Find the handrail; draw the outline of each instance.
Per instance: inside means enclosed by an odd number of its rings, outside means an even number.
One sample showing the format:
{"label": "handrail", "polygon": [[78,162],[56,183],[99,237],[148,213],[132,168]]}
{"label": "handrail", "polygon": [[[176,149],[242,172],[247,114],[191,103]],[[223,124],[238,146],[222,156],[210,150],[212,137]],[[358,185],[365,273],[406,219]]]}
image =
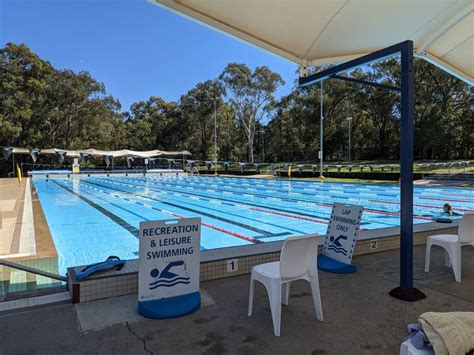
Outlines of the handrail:
{"label": "handrail", "polygon": [[48,272],[32,268],[27,266],[12,262],[1,259],[0,260],[0,265],[3,265],[12,268],[31,273],[46,277],[65,282],[68,282],[67,277],[62,276]]}

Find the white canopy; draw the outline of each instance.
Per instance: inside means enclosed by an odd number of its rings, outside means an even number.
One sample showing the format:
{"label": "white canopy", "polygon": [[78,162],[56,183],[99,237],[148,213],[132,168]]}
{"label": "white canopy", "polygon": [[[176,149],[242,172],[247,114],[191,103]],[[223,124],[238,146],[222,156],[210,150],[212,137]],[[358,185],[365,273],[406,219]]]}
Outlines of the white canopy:
{"label": "white canopy", "polygon": [[429,61],[471,85],[474,85],[474,42],[473,38],[474,4],[473,0],[150,0],[153,2],[281,56],[303,67],[343,62],[406,40],[414,41],[415,55]]}
{"label": "white canopy", "polygon": [[[162,156],[180,156],[184,155],[188,156],[193,154],[186,150],[178,151],[164,151],[160,150],[142,151],[136,151],[124,149],[120,150],[112,151],[108,151],[92,149],[82,150],[67,150],[55,148],[50,148],[48,149],[40,149],[40,155],[51,154],[64,153],[66,157],[79,157],[83,154],[87,154],[91,156],[99,156],[124,157],[147,158]],[[15,154],[30,154],[30,149],[26,148],[22,148],[14,147],[12,153]]]}

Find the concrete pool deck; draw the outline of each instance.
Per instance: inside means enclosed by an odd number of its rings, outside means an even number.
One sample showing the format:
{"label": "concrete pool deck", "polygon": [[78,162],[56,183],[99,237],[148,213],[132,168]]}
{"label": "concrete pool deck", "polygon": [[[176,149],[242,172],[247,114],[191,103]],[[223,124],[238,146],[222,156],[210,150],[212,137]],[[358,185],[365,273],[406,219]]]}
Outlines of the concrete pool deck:
{"label": "concrete pool deck", "polygon": [[57,256],[56,251],[37,195],[30,178],[24,178],[20,184],[16,178],[8,178],[4,179],[0,179],[0,210],[2,211],[0,229],[0,258],[15,261],[21,261],[48,256]]}
{"label": "concrete pool deck", "polygon": [[[57,252],[39,200],[30,178],[24,178],[20,184],[16,178],[0,179],[0,209],[2,209],[0,227],[0,258],[9,261],[57,274],[58,268]],[[34,290],[50,284],[50,280],[42,279],[33,274],[15,270],[5,266],[0,266],[0,300],[5,296],[5,292],[18,292]]]}
{"label": "concrete pool deck", "polygon": [[[413,303],[407,303],[390,297],[387,292],[398,284],[398,270],[399,250],[394,250],[381,253],[358,256],[353,260],[359,266],[359,272],[349,275],[339,275],[319,272],[324,322],[316,321],[309,288],[304,282],[295,282],[292,286],[289,306],[283,306],[281,338],[274,337],[268,300],[263,286],[257,286],[254,303],[254,315],[247,318],[249,275],[204,282],[200,286],[212,299],[212,303],[189,316],[166,320],[151,320],[138,318],[133,315],[122,323],[109,325],[99,330],[82,331],[77,308],[82,305],[63,304],[0,315],[0,350],[1,354],[38,353],[60,354],[69,353],[159,354],[258,354],[341,354],[345,353],[362,354],[397,354],[402,340],[406,336],[405,324],[416,322],[419,315],[428,311],[474,311],[474,247],[463,247],[462,272],[463,283],[456,283],[451,269],[443,267],[444,259],[441,250],[432,250],[431,274],[423,271],[425,246],[414,248],[414,272],[415,284],[427,295],[427,299]],[[94,321],[94,312],[90,312],[88,321]],[[101,300],[90,304],[101,308]],[[124,303],[116,302],[116,307],[123,307]],[[103,317],[103,313],[97,312],[95,317]],[[114,299],[109,299],[110,305],[114,305]]]}
{"label": "concrete pool deck", "polygon": [[25,196],[25,191],[26,179],[20,184],[17,179],[0,179],[0,209],[1,213],[0,230],[0,256],[10,255],[14,253],[18,253],[22,222]]}

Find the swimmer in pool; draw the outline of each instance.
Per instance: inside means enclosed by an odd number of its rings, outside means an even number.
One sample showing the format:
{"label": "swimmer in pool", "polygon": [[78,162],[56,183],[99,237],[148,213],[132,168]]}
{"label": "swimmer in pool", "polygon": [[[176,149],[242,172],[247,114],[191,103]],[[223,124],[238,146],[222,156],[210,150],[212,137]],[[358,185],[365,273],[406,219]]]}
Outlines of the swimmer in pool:
{"label": "swimmer in pool", "polygon": [[449,203],[445,203],[443,206],[443,215],[447,215],[451,216],[455,215],[456,216],[460,215],[459,213],[455,212],[454,212],[452,207]]}

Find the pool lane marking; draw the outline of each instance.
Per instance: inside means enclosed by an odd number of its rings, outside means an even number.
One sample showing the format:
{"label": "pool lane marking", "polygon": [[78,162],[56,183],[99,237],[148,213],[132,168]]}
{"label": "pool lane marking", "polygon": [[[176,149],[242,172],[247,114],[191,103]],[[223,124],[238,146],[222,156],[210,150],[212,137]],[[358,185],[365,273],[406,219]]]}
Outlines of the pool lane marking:
{"label": "pool lane marking", "polygon": [[[277,234],[266,231],[238,222],[233,221],[204,212],[174,204],[169,202],[162,201],[157,199],[144,196],[127,191],[103,185],[89,181],[87,183],[125,193],[140,197],[144,197],[151,200],[164,204],[168,205],[191,212],[196,213],[231,224],[262,234],[264,236],[274,237],[275,236],[281,236],[281,233]],[[262,241],[256,238],[247,236],[228,230],[219,227],[213,226],[216,230],[222,231],[226,231],[226,233],[254,243],[262,243]],[[290,233],[284,234],[289,235]]]}
{"label": "pool lane marking", "polygon": [[[332,191],[330,197],[337,198],[341,198],[341,193],[346,194],[358,194],[362,200],[367,200],[372,196],[366,196],[360,194],[366,191],[370,191],[373,189],[380,190],[382,187],[374,186],[375,187],[360,188],[356,188],[357,192],[343,191],[345,190],[337,191]],[[287,190],[300,190],[307,191],[311,190],[316,193],[320,193],[329,192],[334,187],[323,188],[325,187],[314,187],[311,189],[295,187],[290,185],[288,185],[292,187],[286,187],[280,184],[281,185],[273,185],[273,187],[280,190],[279,192],[287,192]],[[234,182],[227,184],[222,183],[213,181],[214,185],[234,187],[238,189],[244,190],[247,185],[242,185],[238,183]],[[399,196],[395,194],[383,194],[378,192],[369,195],[381,196],[394,197]],[[324,195],[315,195],[311,193],[298,192],[297,194],[308,195],[312,196],[327,197]],[[470,203],[474,202],[474,200],[460,201],[450,200],[446,200],[449,202],[465,202]],[[413,196],[416,198],[431,199],[436,200],[436,198],[432,198],[428,196],[420,197],[422,196]],[[262,187],[266,186],[255,182],[254,186]],[[460,196],[470,198],[470,196],[458,195],[452,194],[450,195],[456,196]],[[387,188],[385,186],[382,192],[385,192]],[[198,183],[198,186],[203,185]],[[424,217],[423,215],[418,217]]]}
{"label": "pool lane marking", "polygon": [[[329,192],[333,194],[335,193],[340,194],[355,194],[360,195],[361,193],[374,190],[374,187],[361,189],[356,187],[354,192],[352,191],[344,191],[343,188],[336,187],[330,186],[326,187],[322,186],[314,186],[311,188],[305,188],[293,186],[290,184],[289,186],[277,185],[271,185],[274,189],[281,190],[278,192],[288,192],[288,190],[299,190],[308,192],[308,191],[322,194],[318,196],[324,196],[325,193]],[[246,185],[242,185],[234,182],[229,184],[222,183],[218,182],[214,182],[215,185],[236,187],[244,189]],[[389,194],[389,195],[376,192],[374,195],[381,196],[386,196],[393,197],[397,194]],[[269,187],[268,186],[261,184],[256,183],[254,186],[265,188]],[[376,190],[381,190],[381,192],[386,192],[386,188],[381,189],[381,187],[375,187]],[[347,187],[353,187],[352,185]],[[305,194],[302,191],[301,194]],[[313,193],[308,195],[314,195]],[[299,191],[295,193],[300,193]],[[331,197],[335,197],[334,195]]]}
{"label": "pool lane marking", "polygon": [[[364,212],[366,212],[374,214],[378,214],[396,216],[400,216],[400,213],[396,212],[388,211],[384,211],[365,208],[364,207]],[[314,204],[319,206],[330,207],[332,208],[332,204],[316,202],[312,201],[295,199],[296,198],[285,198],[281,197],[280,199],[290,201],[297,201],[309,203]],[[414,215],[413,217],[416,219],[428,220],[432,221],[433,219],[434,218],[424,216]],[[254,196],[266,196],[268,195],[264,195],[254,194]],[[313,195],[308,193],[306,194],[302,193],[306,195],[315,196]],[[335,198],[339,198],[341,197],[335,196],[330,196]],[[217,189],[213,191],[217,192]],[[238,194],[240,193],[232,192]],[[366,199],[364,199],[368,201],[370,200]]]}
{"label": "pool lane marking", "polygon": [[[282,226],[267,222],[260,222],[261,223],[270,225],[276,227],[280,229],[285,229],[293,232],[299,234],[305,234],[305,232],[291,228]],[[268,234],[270,235],[265,234],[261,236],[257,236],[256,239],[261,239],[270,237],[274,237],[283,236],[292,234],[288,232],[281,232],[279,233],[274,233]],[[201,207],[212,211],[223,212],[209,207],[200,206],[190,202],[187,203],[192,206]],[[181,197],[190,198],[186,194],[178,192],[170,194],[177,197]],[[235,214],[227,212],[224,213],[241,218],[248,219],[259,222],[260,221]],[[113,193],[106,192],[106,191],[95,188],[92,188],[101,191],[114,196],[121,198],[121,197]],[[150,208],[154,208],[153,206],[139,203],[140,202],[135,202],[146,207]],[[119,184],[126,185],[124,184],[110,181],[106,180],[105,182],[113,184]],[[236,207],[236,205],[232,205],[230,206]],[[204,200],[209,201],[208,198]],[[99,179],[95,180],[104,181]],[[150,195],[154,197],[156,195]],[[251,238],[250,236],[245,238]],[[231,233],[236,233],[235,231]],[[145,198],[149,198],[148,196]]]}
{"label": "pool lane marking", "polygon": [[[290,218],[298,219],[308,221],[315,223],[328,224],[328,222],[324,220],[303,217],[295,215],[288,213],[280,213],[259,208],[248,208],[255,211],[259,211],[263,213],[268,213],[282,216]],[[187,197],[192,193],[186,192],[180,192],[180,195],[183,196]],[[290,228],[286,227],[280,227],[286,229],[290,230]],[[232,206],[232,204],[224,203],[222,204],[230,205]],[[161,184],[167,186],[171,184]],[[365,230],[365,228],[360,228],[360,230]],[[218,198],[212,197],[209,198],[217,199]],[[270,208],[276,209],[277,208],[271,207],[267,207]],[[169,191],[169,190],[161,188],[164,190]],[[204,200],[208,201],[208,198]],[[142,185],[136,185],[139,186],[144,186]],[[204,196],[202,195],[197,195],[200,196]],[[297,213],[299,212],[295,212],[293,213]],[[299,232],[297,233],[301,233],[303,232]],[[380,225],[380,222],[376,222],[379,223]],[[252,205],[254,204],[249,204]]]}
{"label": "pool lane marking", "polygon": [[[279,197],[278,199],[287,201],[292,202],[301,202],[314,204],[319,206],[328,207],[332,208],[333,204],[318,202],[313,201],[309,200],[303,200],[295,198],[291,198]],[[243,195],[248,195],[252,196],[263,197],[267,199],[273,199],[274,197],[268,195],[262,194],[251,194],[240,192],[233,191],[226,189],[224,191],[232,194]],[[376,214],[379,212],[383,214],[397,213],[396,212],[382,211],[365,209],[365,211],[369,211]],[[186,189],[189,188],[182,184],[175,184]],[[195,186],[206,186],[203,184],[199,184],[194,183]],[[313,217],[320,217],[318,216],[304,214]],[[314,195],[307,193],[307,195],[314,197]],[[214,192],[219,193],[216,189],[213,189]],[[330,197],[342,198],[337,196],[332,196]],[[153,179],[157,182],[159,180]],[[163,185],[161,182],[158,184]],[[205,196],[203,195],[197,195],[200,196]],[[263,206],[257,206],[260,207],[265,207]],[[287,212],[292,212],[290,211],[284,211]],[[143,186],[142,184],[138,186]],[[209,190],[208,188],[205,189]],[[296,213],[298,212],[293,212]]]}
{"label": "pool lane marking", "polygon": [[[305,234],[305,232],[291,228],[264,221],[261,221],[255,218],[252,218],[221,210],[214,208],[208,207],[201,205],[188,201],[187,204],[190,205],[206,209],[211,211],[223,213],[232,216],[239,218],[246,219],[251,221],[269,225],[281,229],[285,229],[292,232],[300,234]],[[227,205],[233,207],[242,208],[248,210],[253,210],[246,206],[227,203],[223,203],[214,199],[210,198],[198,197],[194,198],[190,196],[184,192],[175,191],[173,192],[167,192],[167,194],[172,195],[168,198],[184,198],[193,201],[199,201],[212,202],[216,203],[220,205]],[[285,232],[280,233],[273,233],[270,237],[282,235],[287,235],[291,233]],[[113,184],[117,184],[116,182],[106,181]],[[155,195],[150,194],[150,196],[160,198]]]}
{"label": "pool lane marking", "polygon": [[[273,233],[242,223],[236,221],[232,221],[228,219],[222,217],[216,216],[206,212],[197,210],[179,205],[169,202],[162,201],[162,200],[134,193],[129,191],[123,190],[109,186],[106,186],[92,181],[88,181],[87,183],[117,191],[126,193],[140,197],[143,197],[160,203],[169,205],[178,208],[186,210],[190,212],[196,213],[215,219],[219,220],[226,223],[233,224],[246,229],[265,235],[271,236],[275,236],[275,233]],[[109,180],[105,180],[106,184]],[[102,181],[98,179],[94,180]]]}
{"label": "pool lane marking", "polygon": [[460,200],[446,199],[441,198],[427,197],[418,197],[419,199],[430,200],[435,200],[445,202],[463,202],[472,203],[473,201]]}
{"label": "pool lane marking", "polygon": [[319,220],[307,217],[293,215],[285,213],[278,212],[274,211],[266,210],[259,208],[249,208],[252,210],[261,212],[266,213],[274,214],[276,215],[283,216],[291,218],[294,218],[302,220],[309,221],[322,224],[329,224],[329,221]]}
{"label": "pool lane marking", "polygon": [[[312,201],[304,200],[293,198],[289,198],[279,197],[279,199],[291,202],[303,202],[325,207],[332,208],[333,204],[316,202]],[[370,209],[364,207],[364,212],[375,214],[388,215],[398,217],[400,216],[400,213],[398,212],[385,211]],[[414,219],[419,219],[433,221],[434,219],[430,217],[416,215],[413,216]],[[266,195],[256,194],[251,195],[253,196],[266,197],[266,198],[271,197]],[[226,190],[228,192],[236,194],[245,195],[244,193],[238,193]],[[187,188],[181,184],[175,184],[185,188]],[[299,213],[295,211],[292,213],[300,214],[304,213]],[[272,209],[279,210],[273,207],[268,207]],[[212,191],[218,193],[217,189]],[[205,195],[194,194],[194,195],[203,196]],[[244,203],[243,204],[253,205],[254,204]],[[221,198],[214,197],[213,198],[219,199]],[[137,186],[143,186],[142,184]],[[192,192],[187,194],[193,194]],[[262,205],[257,207],[263,207]],[[290,210],[286,212],[291,212]],[[152,189],[154,188],[149,188]],[[310,195],[312,194],[307,194]]]}
{"label": "pool lane marking", "polygon": [[[187,218],[187,217],[162,209],[157,208],[157,207],[136,201],[120,196],[117,194],[111,193],[100,189],[89,187],[96,190],[127,201],[135,203],[139,205],[159,211],[179,218]],[[255,238],[249,237],[236,232],[230,231],[204,222],[200,222],[205,226],[212,229],[228,234],[232,236],[252,242],[256,243],[260,243],[263,241],[257,240],[257,242],[254,241]],[[145,219],[146,220],[150,220],[142,216],[136,214],[122,207],[116,205],[110,202],[113,205],[130,212]],[[205,249],[207,248],[203,248],[201,245],[201,248]],[[279,235],[274,235],[277,236]]]}
{"label": "pool lane marking", "polygon": [[[291,187],[293,189],[300,189],[291,185],[306,186],[310,184],[312,185],[312,190],[317,191],[327,191],[324,185],[327,184],[331,184],[330,189],[343,190],[345,187],[354,188],[358,191],[363,191],[382,190],[383,192],[399,190],[398,186],[388,185],[368,184],[364,184],[334,183],[310,181],[292,181],[287,180],[283,181],[268,181],[264,187],[271,186],[275,186],[285,188]],[[426,191],[426,189],[433,189],[439,192],[446,192],[453,188],[446,189],[433,187],[417,187],[421,190],[420,194]],[[239,180],[245,180],[252,183],[252,186],[262,186],[261,181],[255,179],[240,177]],[[235,186],[240,185],[235,179],[231,184],[227,184],[219,182],[213,182],[216,184],[220,184],[226,186]],[[469,198],[473,195],[459,194],[447,194],[445,193],[441,195],[460,196]],[[200,176],[199,179],[206,180],[213,179],[213,177],[205,176]],[[233,179],[230,177],[219,177],[223,180],[228,180]],[[377,193],[377,195],[384,196],[397,196],[393,194],[387,195]],[[242,186],[251,186],[248,183],[244,185]],[[304,190],[308,190],[305,187]]]}
{"label": "pool lane marking", "polygon": [[[252,206],[260,208],[269,208],[274,210],[279,211],[296,214],[304,216],[322,218],[319,216],[302,212],[295,211],[291,211],[271,206],[265,205],[254,204],[254,203],[240,201],[236,203],[234,200],[218,197],[213,196],[211,197],[193,192],[179,190],[180,193],[187,195],[192,195],[202,197],[206,197],[211,198],[217,200],[232,202],[235,204],[245,206]],[[156,186],[155,188],[147,187],[148,188],[153,191],[160,192],[161,190],[175,192],[178,190],[167,189],[160,186],[159,190]],[[135,186],[145,187],[143,184],[132,184]],[[310,202],[308,203],[315,204],[314,202]],[[179,186],[186,188],[180,184]],[[327,205],[331,207],[333,205]],[[125,184],[127,183],[122,183]],[[164,184],[159,184],[162,185]]]}
{"label": "pool lane marking", "polygon": [[[320,217],[314,215],[301,212],[284,210],[271,206],[264,206],[247,202],[239,201],[239,204],[260,207],[269,208],[274,210],[298,214],[300,215],[312,217]],[[172,190],[161,187],[163,185],[167,186],[172,184],[166,184],[162,182],[154,183],[155,188],[150,187],[143,184],[131,184],[136,186],[145,187],[153,191],[159,191],[162,190],[175,192],[177,190]],[[292,202],[302,202],[316,205],[325,207],[332,208],[333,204],[321,203],[304,200],[300,200],[292,198],[280,198],[277,200],[284,200]],[[363,209],[369,213],[387,215],[398,217],[400,213],[392,212],[380,211],[368,209]],[[176,185],[183,188],[179,191],[185,194],[198,196],[203,197],[210,197],[205,195],[204,195],[182,190],[183,189],[189,190],[189,186],[184,186],[181,184],[176,184]],[[266,199],[273,199],[272,197],[264,195],[259,195],[255,194],[250,196],[262,196]],[[210,198],[227,201],[232,201],[232,200],[216,197],[214,196]],[[421,216],[416,217],[420,219],[432,220],[432,218]],[[240,195],[247,195],[242,193],[227,191],[228,193]],[[369,222],[369,223],[387,224],[379,221],[374,222]],[[133,181],[139,180],[143,180],[139,178],[133,178]],[[130,180],[125,183],[124,181],[122,184],[130,184]],[[218,193],[217,189],[212,191]],[[144,180],[144,181],[145,183],[150,181]],[[196,184],[194,185],[200,186],[200,184]],[[159,190],[155,187],[161,188]],[[159,180],[154,179],[155,181]],[[193,190],[195,188],[191,188]]]}
{"label": "pool lane marking", "polygon": [[[189,195],[195,195],[199,196],[198,200],[210,201],[210,199],[216,200],[219,198],[209,197],[207,195],[205,199],[204,196],[206,195],[201,195],[180,191],[165,189],[163,188],[159,191],[168,191],[171,195],[175,196],[179,196],[191,199]],[[303,219],[308,221],[327,224],[327,222],[318,222],[318,220],[313,219],[299,218],[299,216],[292,215],[288,214],[279,214],[279,215],[288,217],[293,218]],[[259,223],[269,224],[276,227],[285,229],[290,230],[296,233],[305,233],[301,231],[267,222],[261,222]],[[237,207],[241,207],[246,209],[255,210],[259,209],[253,209],[244,205],[248,203],[242,203],[236,202],[233,204],[221,203],[230,206]],[[227,212],[225,213],[236,216],[240,218],[247,218],[244,216],[240,216]],[[214,211],[216,210],[211,208],[200,206],[198,207],[206,208]],[[136,186],[145,187],[144,185],[140,184],[133,184]],[[158,190],[148,187],[146,187],[154,191]],[[127,183],[123,182],[120,184],[127,185]],[[260,210],[260,212],[265,212],[265,210]],[[221,199],[225,201],[231,201],[229,200]],[[195,204],[191,203],[189,204],[196,206]],[[113,184],[117,183],[109,181]],[[279,234],[277,233],[275,236]]]}
{"label": "pool lane marking", "polygon": [[[209,198],[216,200],[235,202],[234,200],[213,196],[209,196],[187,191],[188,189],[195,190],[194,188],[190,188],[181,184],[175,184],[183,189],[177,190],[163,188],[162,185],[169,186],[174,186],[170,184],[157,183],[159,184],[154,183],[156,186],[154,188],[148,187],[142,184],[134,184],[132,185],[149,188],[154,191],[160,192],[162,190],[173,192],[179,191],[181,194],[190,195]],[[236,204],[246,206],[244,205],[259,207],[268,208],[280,211],[298,214],[306,216],[313,217],[322,218],[319,216],[302,212],[285,210],[286,209],[281,209],[271,206],[265,205],[261,205],[248,202],[238,201]],[[240,195],[259,196],[269,200],[277,200],[281,202],[282,198],[275,198],[271,196],[239,193],[234,191],[225,191],[233,195]],[[295,201],[299,201],[307,203],[316,204],[318,203],[304,200],[300,200],[292,199]],[[328,204],[322,206],[326,207],[328,206],[332,207],[333,206]],[[214,192],[218,193],[218,191],[214,189]],[[123,184],[127,184],[124,181]]]}
{"label": "pool lane marking", "polygon": [[[134,212],[127,209],[114,203],[109,201],[106,202],[110,204],[129,213],[134,215],[147,221],[151,220],[147,218]],[[109,194],[113,196],[130,202],[140,204],[141,206],[141,203],[122,197],[117,194],[109,193],[103,190],[86,186],[86,188],[88,188],[103,192],[104,193]],[[87,191],[83,191],[83,192],[96,198],[98,198],[99,197]],[[143,206],[158,210],[158,209],[150,205],[143,204]],[[172,214],[174,214],[170,212],[165,210],[162,210],[162,212]],[[207,250],[207,248],[200,246],[201,251],[202,250]],[[136,235],[132,233],[135,237],[139,238],[139,235],[140,234]],[[133,252],[137,255],[138,255],[138,252]],[[119,218],[120,219],[121,218],[117,216],[117,218]]]}
{"label": "pool lane marking", "polygon": [[[392,201],[374,200],[368,200],[371,202],[384,203],[391,204],[395,204],[400,205],[400,203],[398,202]],[[440,207],[441,206],[437,206],[418,204],[414,204],[414,206],[418,207],[431,208],[435,208],[439,209]],[[474,210],[470,209],[461,208],[455,207],[457,208],[452,208],[454,209],[466,212],[474,212]]]}
{"label": "pool lane marking", "polygon": [[51,181],[72,194],[80,199],[109,218],[114,222],[120,226],[125,229],[138,239],[139,237],[139,230],[118,216],[114,214],[108,210],[97,204],[86,197],[59,183],[52,178]]}
{"label": "pool lane marking", "polygon": [[[463,197],[466,198],[474,198],[474,196],[474,195],[470,194],[452,194],[444,193],[440,195],[447,196]],[[474,202],[474,199],[470,201]]]}
{"label": "pool lane marking", "polygon": [[[285,229],[292,232],[299,234],[305,234],[305,232],[284,226],[278,225],[273,223],[262,221],[256,218],[252,218],[222,210],[219,210],[214,208],[202,206],[188,201],[187,204],[198,207],[208,210],[221,213],[243,219],[246,219],[255,222],[275,227],[279,229]],[[179,198],[186,198],[190,200],[194,200],[184,193],[176,193],[170,193],[173,197]],[[268,237],[272,237],[282,235],[286,235],[291,234],[288,232],[283,232],[279,233],[273,233]],[[211,199],[198,198],[195,200],[202,201],[211,202]],[[246,210],[251,209],[245,206],[241,206]],[[232,207],[239,207],[235,203]],[[156,197],[156,195],[152,195],[150,196]],[[222,202],[216,201],[220,204]]]}
{"label": "pool lane marking", "polygon": [[[245,236],[239,233],[228,230],[225,229],[220,227],[214,226],[212,226],[204,222],[201,222],[202,224],[203,225],[214,229],[231,235],[242,239],[256,243],[263,243],[262,241],[251,237]],[[187,218],[185,217],[175,213],[171,213],[175,216],[179,218]]]}

